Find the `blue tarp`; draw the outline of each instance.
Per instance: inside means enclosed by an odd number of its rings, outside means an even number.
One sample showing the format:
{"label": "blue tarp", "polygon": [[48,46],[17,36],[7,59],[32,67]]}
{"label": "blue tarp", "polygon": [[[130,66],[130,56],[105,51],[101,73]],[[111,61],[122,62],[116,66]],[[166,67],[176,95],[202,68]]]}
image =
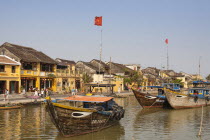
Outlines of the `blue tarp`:
{"label": "blue tarp", "polygon": [[139,87],[143,87],[156,88],[164,88],[161,86],[141,86]]}

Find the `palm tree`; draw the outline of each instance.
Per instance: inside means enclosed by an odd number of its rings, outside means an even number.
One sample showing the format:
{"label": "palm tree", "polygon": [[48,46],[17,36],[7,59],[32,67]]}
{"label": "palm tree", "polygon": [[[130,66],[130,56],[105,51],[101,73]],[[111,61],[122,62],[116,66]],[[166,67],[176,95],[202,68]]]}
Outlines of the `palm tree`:
{"label": "palm tree", "polygon": [[127,86],[132,84],[138,87],[142,84],[143,80],[143,76],[138,73],[139,72],[135,72],[129,75],[131,76],[128,77],[124,77],[124,84]]}
{"label": "palm tree", "polygon": [[[86,84],[87,84],[93,81],[93,78],[89,75],[86,73],[85,72],[82,76],[83,83]],[[85,93],[87,90],[85,87],[86,86],[83,86],[84,88]]]}
{"label": "palm tree", "polygon": [[85,72],[82,76],[83,83],[89,83],[93,81],[93,78],[89,75],[86,73]]}

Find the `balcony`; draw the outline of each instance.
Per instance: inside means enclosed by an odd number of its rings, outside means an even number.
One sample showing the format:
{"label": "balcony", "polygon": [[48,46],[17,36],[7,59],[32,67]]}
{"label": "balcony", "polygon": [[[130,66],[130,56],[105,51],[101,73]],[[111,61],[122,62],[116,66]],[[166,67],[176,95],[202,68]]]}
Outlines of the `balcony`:
{"label": "balcony", "polygon": [[71,76],[69,72],[69,70],[59,70],[59,68],[56,72],[56,76],[61,77],[70,77]]}
{"label": "balcony", "polygon": [[6,76],[5,75],[7,76],[9,74],[5,71],[0,71],[0,75]]}
{"label": "balcony", "polygon": [[21,75],[32,76],[37,76],[38,74],[38,72],[37,71],[29,70],[21,70]]}
{"label": "balcony", "polygon": [[51,74],[55,75],[55,73],[53,72],[46,72],[42,71],[42,73],[41,71],[39,76],[47,77],[50,73]]}

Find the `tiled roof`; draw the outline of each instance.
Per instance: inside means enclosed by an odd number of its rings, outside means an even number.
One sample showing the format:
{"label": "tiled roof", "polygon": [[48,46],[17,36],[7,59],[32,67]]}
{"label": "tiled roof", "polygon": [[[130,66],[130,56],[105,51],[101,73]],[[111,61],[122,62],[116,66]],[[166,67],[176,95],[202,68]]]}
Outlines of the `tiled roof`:
{"label": "tiled roof", "polygon": [[4,55],[0,55],[0,64],[4,64],[13,65],[20,65],[20,63],[15,61],[16,60],[13,60],[10,58]]}
{"label": "tiled roof", "polygon": [[5,43],[1,46],[0,46],[1,48],[5,48],[16,56],[22,60],[20,61],[29,62],[36,62],[51,63],[55,64],[57,62],[45,54],[39,51],[36,51],[35,49],[28,47],[26,47],[22,46],[9,43],[5,42],[7,43]]}
{"label": "tiled roof", "polygon": [[61,63],[59,64],[65,64],[63,65],[67,64],[73,65],[77,64],[73,61],[63,59],[57,58],[55,59]]}

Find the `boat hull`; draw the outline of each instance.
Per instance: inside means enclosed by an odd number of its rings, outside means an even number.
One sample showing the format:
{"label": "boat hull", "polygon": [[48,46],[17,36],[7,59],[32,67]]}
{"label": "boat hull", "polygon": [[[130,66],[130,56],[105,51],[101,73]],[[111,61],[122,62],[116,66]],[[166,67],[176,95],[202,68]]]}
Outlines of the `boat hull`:
{"label": "boat hull", "polygon": [[[117,113],[114,114],[109,112],[97,111],[94,110],[80,111],[72,109],[63,108],[58,106],[55,106],[51,101],[47,100],[47,104],[46,107],[52,121],[56,127],[63,136],[68,137],[85,134],[98,131],[105,128],[109,127],[115,124],[122,118],[124,114],[124,109],[123,112],[117,114]],[[78,115],[81,115],[81,117],[76,116]]]}
{"label": "boat hull", "polygon": [[155,108],[164,108],[162,107],[167,106],[167,104],[166,106],[167,102],[166,99],[162,98],[159,98],[153,95],[144,93],[134,90],[133,91],[133,92],[136,98],[140,105],[144,108],[152,108],[150,107]]}
{"label": "boat hull", "polygon": [[193,108],[199,107],[206,106],[210,105],[210,101],[206,99],[204,99],[193,97],[187,95],[177,94],[179,93],[174,93],[169,90],[165,93],[166,95],[166,97],[168,101],[172,108],[177,109]]}

